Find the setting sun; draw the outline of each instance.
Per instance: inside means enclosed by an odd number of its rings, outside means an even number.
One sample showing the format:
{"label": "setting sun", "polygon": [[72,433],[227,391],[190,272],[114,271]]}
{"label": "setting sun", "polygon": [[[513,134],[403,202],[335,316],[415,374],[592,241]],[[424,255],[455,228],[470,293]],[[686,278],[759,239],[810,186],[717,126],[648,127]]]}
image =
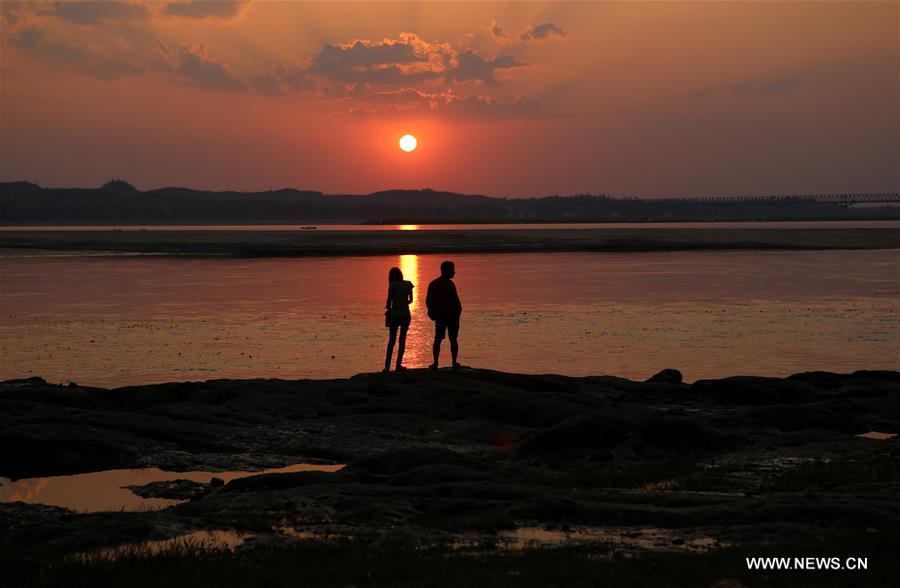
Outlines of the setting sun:
{"label": "setting sun", "polygon": [[406,152],[411,152],[416,149],[417,145],[417,140],[413,135],[407,134],[400,138],[399,145],[402,150]]}

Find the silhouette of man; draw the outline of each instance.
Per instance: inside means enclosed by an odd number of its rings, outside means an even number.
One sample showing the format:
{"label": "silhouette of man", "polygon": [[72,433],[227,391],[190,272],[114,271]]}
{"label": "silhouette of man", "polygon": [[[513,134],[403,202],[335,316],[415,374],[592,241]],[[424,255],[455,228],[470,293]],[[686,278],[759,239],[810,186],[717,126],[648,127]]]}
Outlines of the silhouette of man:
{"label": "silhouette of man", "polygon": [[440,266],[441,276],[430,282],[428,287],[425,301],[429,318],[435,322],[435,336],[432,348],[434,361],[429,367],[437,370],[441,344],[446,332],[450,340],[453,369],[461,367],[457,360],[458,352],[458,340],[459,324],[462,308],[455,285],[452,279],[455,275],[455,264],[451,261],[443,261]]}

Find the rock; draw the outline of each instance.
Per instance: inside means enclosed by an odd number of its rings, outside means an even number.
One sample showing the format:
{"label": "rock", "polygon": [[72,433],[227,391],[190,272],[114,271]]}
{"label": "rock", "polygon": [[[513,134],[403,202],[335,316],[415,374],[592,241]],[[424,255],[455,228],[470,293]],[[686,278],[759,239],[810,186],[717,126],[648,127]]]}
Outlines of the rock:
{"label": "rock", "polygon": [[677,369],[667,368],[650,377],[646,382],[651,383],[664,383],[681,384],[683,380],[681,372]]}
{"label": "rock", "polygon": [[42,378],[37,376],[32,377],[19,379],[13,379],[7,380],[0,382],[0,385],[13,387],[35,385],[45,385],[46,381]]}
{"label": "rock", "polygon": [[791,375],[786,379],[808,382],[819,386],[828,387],[834,387],[850,381],[873,381],[892,382],[896,383],[900,382],[900,375],[897,371],[871,370],[862,370],[847,374],[839,374],[821,371],[805,372]]}
{"label": "rock", "polygon": [[525,455],[544,454],[558,458],[562,457],[591,455],[597,451],[607,451],[626,439],[635,429],[635,424],[617,415],[597,412],[570,418],[554,426],[542,430],[524,439],[517,447],[517,453]]}
{"label": "rock", "polygon": [[[661,548],[684,553],[697,547],[688,528],[704,529],[717,543],[764,544],[784,533],[802,543],[823,533],[849,533],[865,528],[892,529],[900,525],[896,485],[897,442],[866,442],[851,435],[863,431],[892,431],[900,416],[895,372],[860,372],[848,376],[814,373],[785,378],[735,377],[684,384],[675,370],[664,370],[645,383],[605,377],[530,376],[478,370],[410,370],[399,375],[367,374],[340,380],[221,380],[140,386],[111,390],[30,384],[0,384],[0,446],[15,449],[0,453],[0,476],[30,472],[28,477],[151,465],[171,470],[241,470],[321,460],[350,464],[335,473],[310,471],[253,475],[227,483],[217,477],[204,484],[175,479],[131,489],[139,495],[190,501],[160,511],[81,513],[0,502],[0,552],[12,546],[63,554],[119,543],[164,538],[189,529],[225,528],[256,532],[261,543],[274,538],[273,527],[328,533],[330,529],[366,539],[406,532],[425,545],[470,539],[495,541],[494,532],[520,523],[545,529],[593,527],[636,529],[630,538],[640,538],[640,528],[667,531],[654,540]],[[641,540],[614,548],[642,553]],[[873,545],[894,546],[890,539],[875,535]],[[669,545],[670,537],[683,537],[684,546]]]}
{"label": "rock", "polygon": [[807,433],[821,430],[836,431],[852,434],[864,428],[863,419],[854,411],[846,409],[842,411],[826,406],[808,406],[799,411],[795,406],[787,405],[769,405],[749,408],[743,415],[744,424],[751,424],[760,428],[768,428],[783,431],[806,431]]}
{"label": "rock", "polygon": [[123,487],[142,498],[158,498],[174,500],[188,500],[204,493],[208,486],[202,483],[184,479],[175,479],[152,482],[144,485],[132,485]]}
{"label": "rock", "polygon": [[100,470],[128,466],[136,463],[137,453],[134,448],[126,447],[115,438],[105,438],[102,432],[88,428],[65,430],[61,427],[47,426],[35,423],[0,425],[0,447],[15,447],[14,451],[0,451],[0,475],[16,479],[34,477],[50,473],[58,475]]}
{"label": "rock", "polygon": [[421,447],[413,447],[384,453],[355,461],[346,468],[348,472],[361,473],[392,476],[411,471],[421,467],[438,465],[477,468],[477,460],[455,451],[443,448]]}
{"label": "rock", "polygon": [[698,421],[684,418],[659,415],[646,419],[640,423],[637,438],[642,444],[665,452],[672,452],[680,454],[691,453],[707,453],[720,452],[728,448],[733,444],[730,437]]}
{"label": "rock", "polygon": [[329,472],[309,471],[307,472],[279,473],[260,474],[234,479],[225,486],[225,490],[229,492],[236,492],[259,489],[280,490],[331,482],[337,482],[345,476],[343,472]]}
{"label": "rock", "polygon": [[455,465],[439,464],[424,465],[394,476],[389,483],[393,485],[412,486],[424,486],[436,484],[470,481],[480,481],[492,479],[490,475],[484,472]]}
{"label": "rock", "polygon": [[800,380],[745,376],[734,376],[717,380],[698,380],[691,387],[691,393],[699,398],[706,398],[723,405],[742,405],[746,406],[782,403],[786,404],[810,402],[816,399],[816,390],[812,385]]}

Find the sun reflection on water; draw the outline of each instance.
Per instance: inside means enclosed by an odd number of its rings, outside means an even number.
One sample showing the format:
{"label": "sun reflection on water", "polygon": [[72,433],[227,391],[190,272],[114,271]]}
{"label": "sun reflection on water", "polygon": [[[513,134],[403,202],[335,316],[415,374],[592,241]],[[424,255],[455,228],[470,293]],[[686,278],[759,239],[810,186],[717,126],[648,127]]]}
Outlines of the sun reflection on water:
{"label": "sun reflection on water", "polygon": [[423,367],[428,364],[427,352],[430,351],[430,332],[431,324],[421,309],[420,297],[425,297],[425,285],[421,283],[420,256],[411,254],[399,256],[399,266],[406,280],[412,282],[414,286],[412,303],[410,305],[410,311],[412,318],[408,336],[406,351],[403,364],[409,367]]}
{"label": "sun reflection on water", "polygon": [[410,305],[411,311],[418,308],[419,300],[417,289],[419,288],[419,261],[417,255],[401,255],[399,258],[399,266],[403,274],[405,280],[411,281],[415,285],[413,301]]}

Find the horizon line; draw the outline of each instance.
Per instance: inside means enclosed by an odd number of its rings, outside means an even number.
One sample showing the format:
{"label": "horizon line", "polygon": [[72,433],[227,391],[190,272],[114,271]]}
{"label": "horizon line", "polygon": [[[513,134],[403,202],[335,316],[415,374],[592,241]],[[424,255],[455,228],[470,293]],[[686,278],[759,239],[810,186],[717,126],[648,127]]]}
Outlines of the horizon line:
{"label": "horizon line", "polygon": [[271,188],[260,190],[241,190],[233,189],[217,190],[170,185],[148,189],[140,189],[125,180],[116,177],[99,186],[93,187],[67,186],[45,186],[30,180],[0,180],[0,185],[11,184],[30,184],[41,189],[62,190],[101,190],[111,184],[118,183],[125,184],[136,192],[143,193],[166,190],[181,190],[216,193],[260,194],[287,191],[310,192],[332,197],[367,197],[387,192],[431,192],[449,194],[467,197],[481,197],[493,199],[513,200],[553,198],[595,197],[619,200],[678,200],[753,199],[792,198],[834,198],[860,196],[883,196],[900,198],[900,192],[887,190],[888,191],[814,193],[810,192],[799,193],[761,194],[731,194],[648,196],[616,195],[604,192],[581,192],[565,194],[556,193],[537,196],[532,195],[512,196],[499,196],[480,193],[469,193],[428,187],[414,188],[387,188],[365,193],[335,192],[324,192],[319,190],[290,187]]}

